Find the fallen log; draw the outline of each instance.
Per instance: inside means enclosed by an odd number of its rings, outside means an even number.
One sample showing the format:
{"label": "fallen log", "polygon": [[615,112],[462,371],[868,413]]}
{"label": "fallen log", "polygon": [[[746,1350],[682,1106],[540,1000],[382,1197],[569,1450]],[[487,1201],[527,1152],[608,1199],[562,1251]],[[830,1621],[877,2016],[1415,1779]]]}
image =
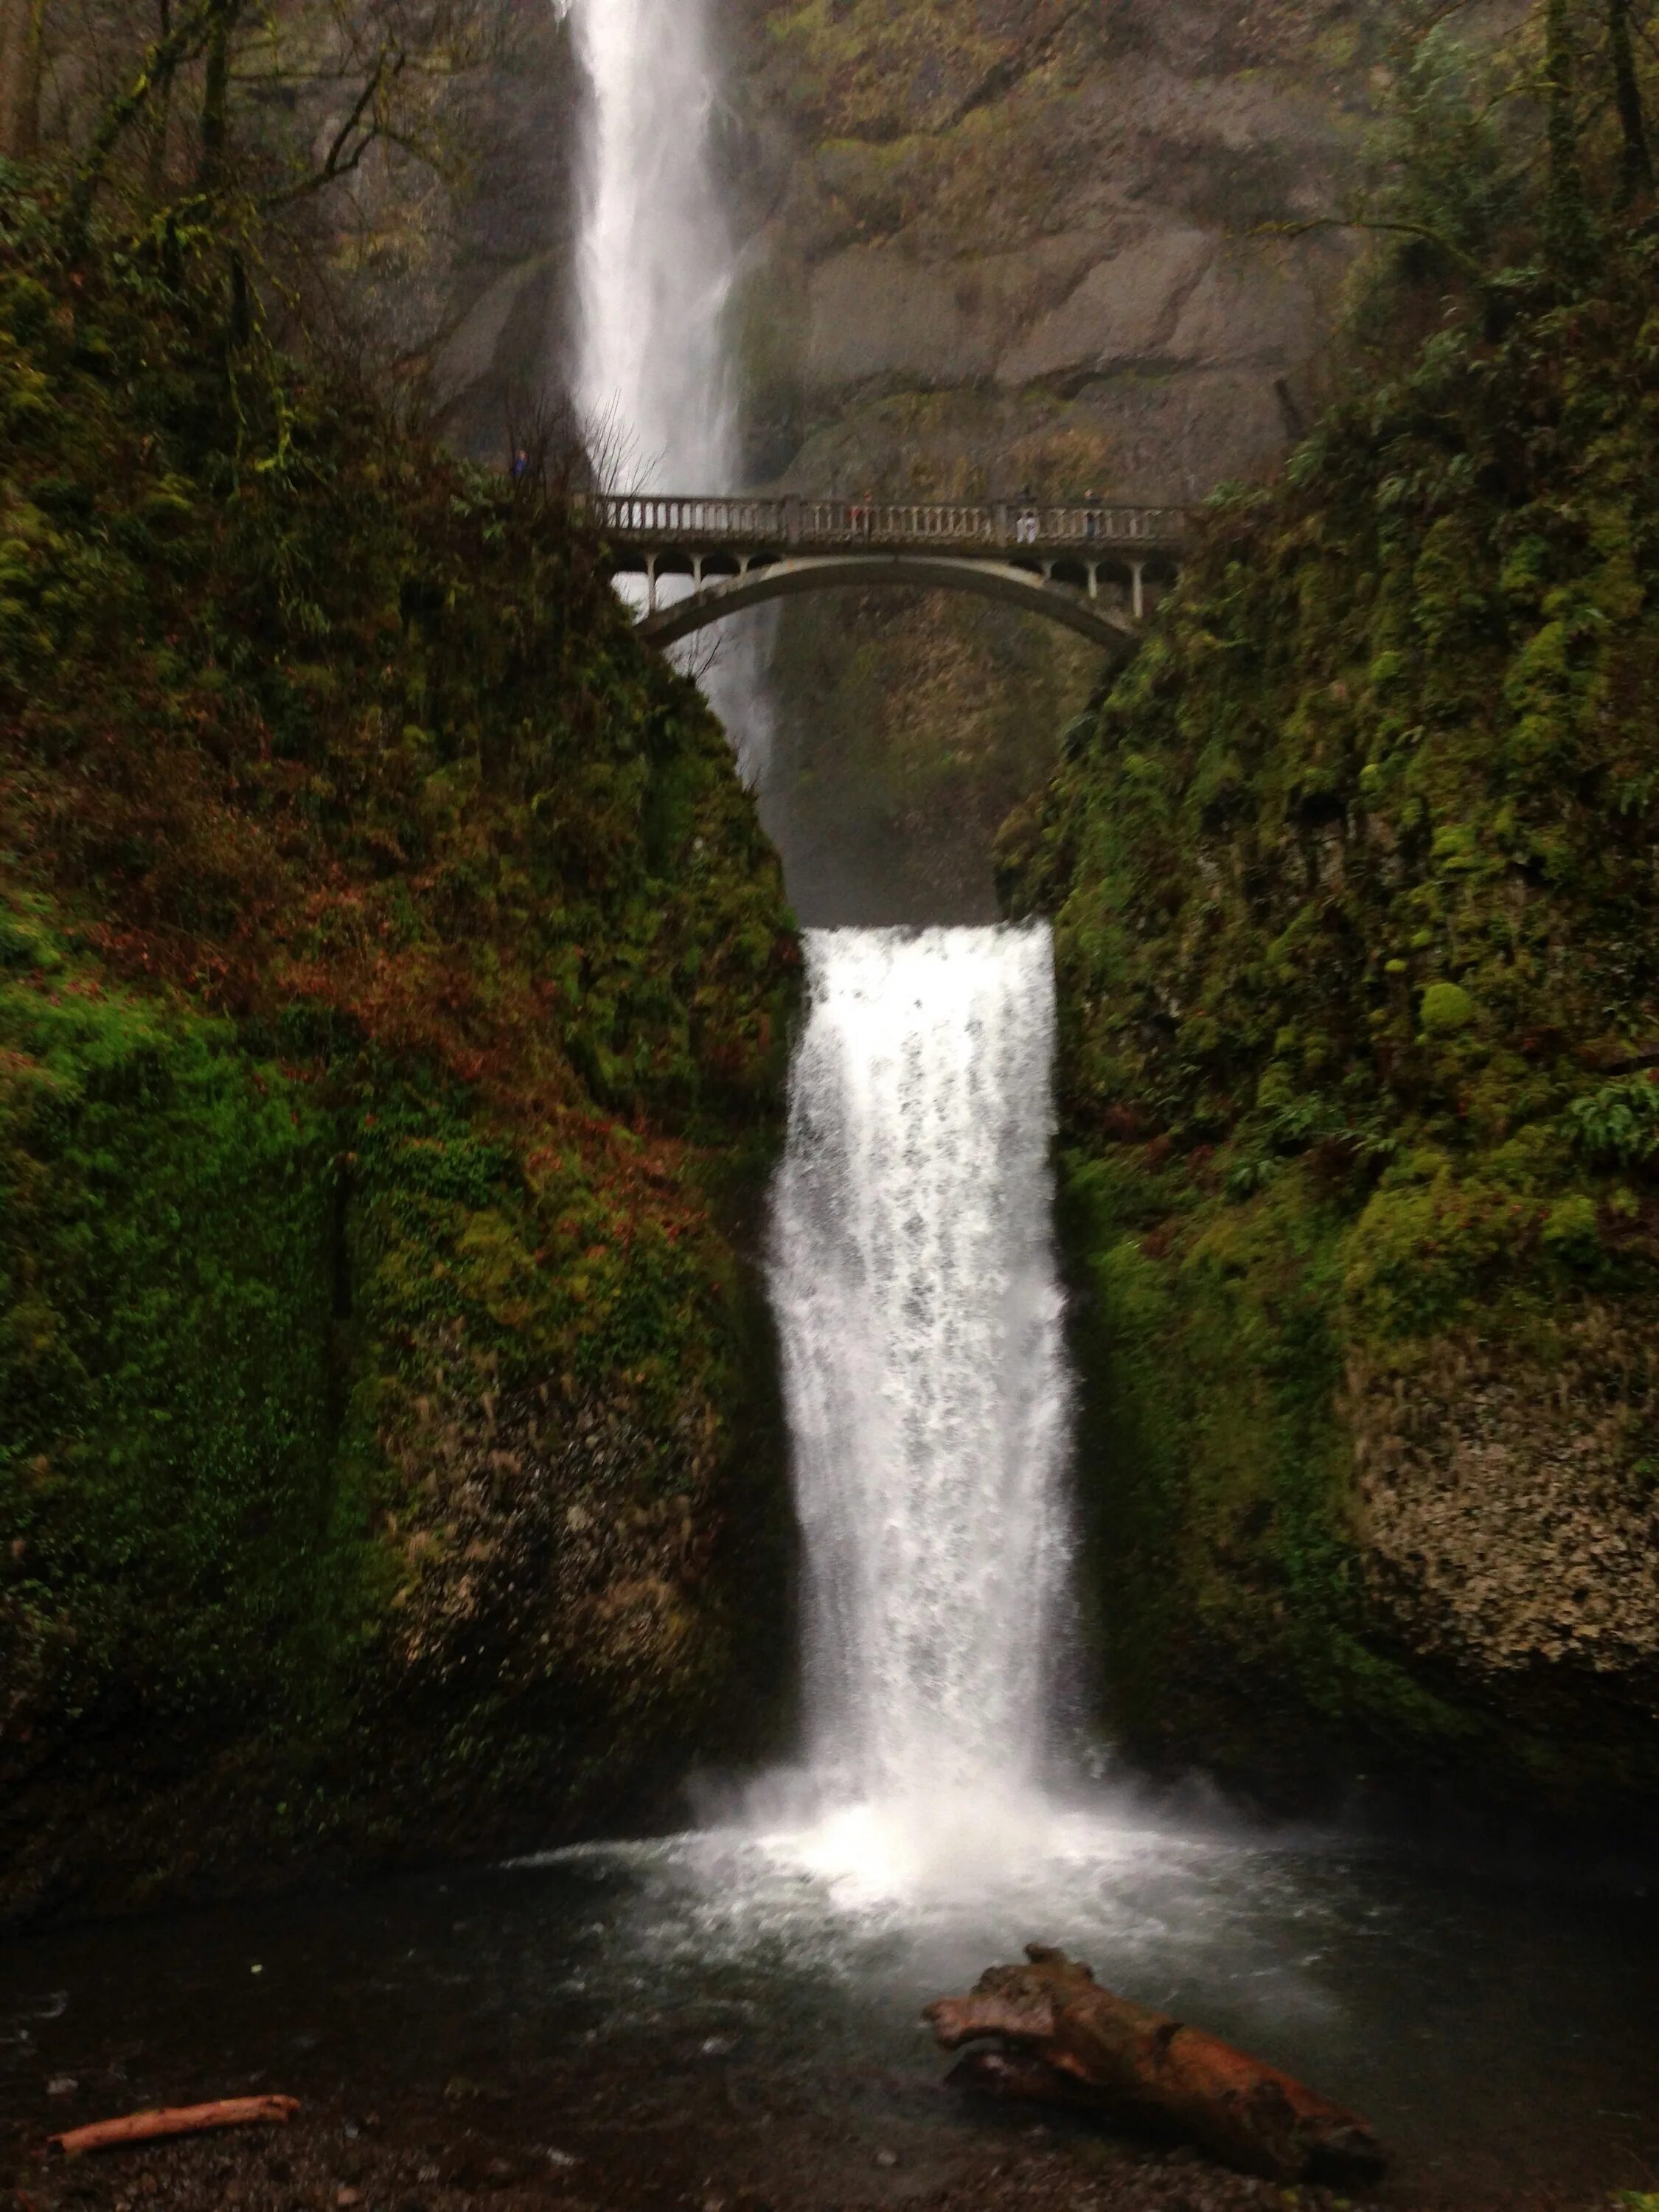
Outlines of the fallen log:
{"label": "fallen log", "polygon": [[992,1967],[967,1997],[939,1999],[923,2010],[942,2048],[951,2050],[989,2039],[994,2048],[970,2053],[952,2073],[951,2081],[982,2094],[1096,2112],[1111,2118],[1171,2128],[1240,2170],[1277,2181],[1370,2182],[1383,2172],[1387,2157],[1367,2124],[1290,2077],[1199,2029],[1118,1996],[1096,1982],[1091,1969],[1045,1946],[1027,1947],[1028,1965]]}
{"label": "fallen log", "polygon": [[286,2124],[300,2112],[299,2100],[286,2095],[263,2095],[218,2100],[194,2106],[145,2111],[61,2132],[48,2137],[49,2145],[70,2156],[135,2142],[154,2141],[258,2124]]}

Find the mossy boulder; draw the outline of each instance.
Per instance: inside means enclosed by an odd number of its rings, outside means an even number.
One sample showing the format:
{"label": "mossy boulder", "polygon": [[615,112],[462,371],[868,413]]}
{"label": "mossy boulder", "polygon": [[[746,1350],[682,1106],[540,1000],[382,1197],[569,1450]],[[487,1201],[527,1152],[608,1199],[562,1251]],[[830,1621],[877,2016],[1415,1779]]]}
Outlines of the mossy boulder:
{"label": "mossy boulder", "polygon": [[692,687],[638,647],[591,543],[539,471],[507,483],[464,467],[354,389],[236,337],[223,264],[106,240],[71,270],[58,259],[52,206],[13,188],[0,211],[0,1911],[151,1897],[305,1865],[549,1841],[661,1792],[732,1704],[748,1644],[775,1635],[790,1546],[750,1224],[776,1136],[799,961],[780,878],[720,732]]}
{"label": "mossy boulder", "polygon": [[1402,372],[1341,403],[1276,488],[1215,501],[1176,593],[1100,713],[1074,732],[1052,790],[1005,829],[1004,884],[1013,908],[1054,915],[1060,978],[1064,1176],[1086,1390],[1085,1479],[1112,1708],[1131,1740],[1164,1761],[1196,1759],[1293,1797],[1364,1772],[1597,1817],[1659,1800],[1659,1558],[1652,1348],[1659,1311],[1659,908],[1654,888],[1659,545],[1645,489],[1659,461],[1659,325],[1651,315],[1652,245],[1610,246],[1604,283],[1571,303],[1538,280],[1514,279],[1501,316],[1442,331]]}
{"label": "mossy boulder", "polygon": [[1431,1036],[1451,1036],[1468,1028],[1474,1018],[1474,1002],[1468,993],[1456,983],[1440,982],[1429,985],[1422,993],[1421,1019],[1424,1030]]}

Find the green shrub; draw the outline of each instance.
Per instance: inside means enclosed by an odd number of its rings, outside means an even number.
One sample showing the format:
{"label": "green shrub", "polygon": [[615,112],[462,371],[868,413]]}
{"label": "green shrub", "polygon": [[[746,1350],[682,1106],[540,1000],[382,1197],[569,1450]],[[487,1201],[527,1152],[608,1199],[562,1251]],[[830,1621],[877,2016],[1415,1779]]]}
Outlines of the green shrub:
{"label": "green shrub", "polygon": [[1574,1101],[1567,1113],[1567,1123],[1576,1146],[1585,1158],[1595,1165],[1632,1167],[1647,1164],[1659,1149],[1659,1073],[1649,1072],[1602,1086],[1596,1092]]}
{"label": "green shrub", "polygon": [[1449,1036],[1469,1028],[1474,1018],[1474,1003],[1468,993],[1458,985],[1443,981],[1428,986],[1422,994],[1421,1018],[1424,1030],[1430,1036]]}

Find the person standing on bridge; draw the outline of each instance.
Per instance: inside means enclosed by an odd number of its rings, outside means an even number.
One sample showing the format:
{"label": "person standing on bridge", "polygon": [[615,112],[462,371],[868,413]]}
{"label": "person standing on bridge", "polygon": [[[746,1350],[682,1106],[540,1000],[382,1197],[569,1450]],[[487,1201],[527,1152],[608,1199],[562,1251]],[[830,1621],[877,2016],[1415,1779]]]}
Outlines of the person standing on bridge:
{"label": "person standing on bridge", "polygon": [[1021,492],[1022,510],[1017,526],[1017,541],[1022,544],[1036,545],[1039,536],[1039,519],[1034,506],[1031,489],[1028,484]]}

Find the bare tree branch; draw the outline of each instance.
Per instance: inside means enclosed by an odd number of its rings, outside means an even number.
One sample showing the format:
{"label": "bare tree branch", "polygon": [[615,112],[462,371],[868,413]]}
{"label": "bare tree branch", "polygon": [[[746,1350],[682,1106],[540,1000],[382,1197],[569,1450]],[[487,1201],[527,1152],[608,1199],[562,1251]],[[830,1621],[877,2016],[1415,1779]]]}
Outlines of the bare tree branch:
{"label": "bare tree branch", "polygon": [[88,151],[77,167],[70,198],[69,227],[71,239],[83,235],[95,194],[118,144],[160,87],[169,83],[180,67],[200,56],[220,29],[233,27],[246,0],[200,0],[188,13],[148,50],[141,70],[125,92],[106,107]]}
{"label": "bare tree branch", "polygon": [[1486,274],[1480,261],[1431,226],[1403,219],[1334,217],[1307,218],[1295,222],[1276,222],[1256,227],[1249,235],[1297,238],[1322,230],[1346,230],[1406,235],[1433,245],[1468,275],[1478,280]]}

